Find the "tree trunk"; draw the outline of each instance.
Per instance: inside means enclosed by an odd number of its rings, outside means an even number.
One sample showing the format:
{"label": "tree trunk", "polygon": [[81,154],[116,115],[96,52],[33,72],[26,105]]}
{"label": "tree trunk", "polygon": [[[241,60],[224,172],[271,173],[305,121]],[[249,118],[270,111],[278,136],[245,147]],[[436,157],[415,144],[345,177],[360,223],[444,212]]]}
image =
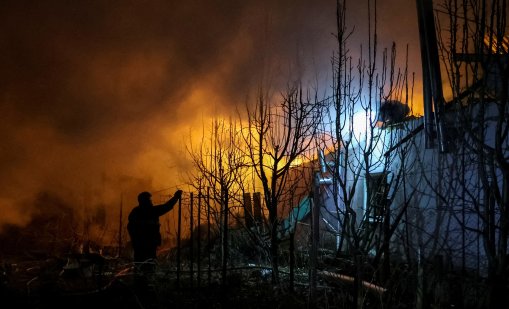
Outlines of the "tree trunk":
{"label": "tree trunk", "polygon": [[[279,257],[278,259],[279,251],[279,242],[277,232],[278,227],[277,216],[277,211],[273,209],[269,213],[269,217],[271,232],[271,241],[270,248],[272,267],[272,284],[279,284]],[[275,206],[270,206],[273,207]]]}

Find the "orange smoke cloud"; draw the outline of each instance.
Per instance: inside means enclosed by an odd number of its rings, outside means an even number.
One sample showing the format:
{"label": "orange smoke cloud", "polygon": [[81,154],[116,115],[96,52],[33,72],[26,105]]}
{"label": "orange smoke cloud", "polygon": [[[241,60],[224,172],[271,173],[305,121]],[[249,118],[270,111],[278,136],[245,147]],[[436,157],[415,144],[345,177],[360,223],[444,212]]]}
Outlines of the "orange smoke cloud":
{"label": "orange smoke cloud", "polygon": [[[0,211],[4,214],[0,219],[0,228],[6,224],[29,225],[38,193],[50,191],[71,205],[82,218],[90,209],[105,208],[108,221],[116,223],[121,194],[125,209],[135,206],[137,192],[180,186],[184,180],[180,176],[191,168],[186,159],[184,144],[192,131],[201,131],[204,119],[220,115],[229,115],[242,106],[262,80],[269,80],[276,93],[285,87],[287,82],[303,78],[305,82],[320,81],[324,89],[330,87],[330,58],[334,49],[335,3],[330,1],[204,1],[178,2],[158,0],[149,2],[101,1],[74,2],[53,0],[30,6],[21,1],[7,0],[0,4],[0,97],[0,137],[2,141],[0,156]],[[387,39],[399,21],[386,19],[386,28],[380,27],[381,37]],[[402,33],[403,44],[415,41],[416,23],[415,32]],[[413,61],[411,70],[420,71],[420,63]],[[352,6],[352,14],[363,11]],[[363,28],[362,24],[356,26],[356,31]]]}

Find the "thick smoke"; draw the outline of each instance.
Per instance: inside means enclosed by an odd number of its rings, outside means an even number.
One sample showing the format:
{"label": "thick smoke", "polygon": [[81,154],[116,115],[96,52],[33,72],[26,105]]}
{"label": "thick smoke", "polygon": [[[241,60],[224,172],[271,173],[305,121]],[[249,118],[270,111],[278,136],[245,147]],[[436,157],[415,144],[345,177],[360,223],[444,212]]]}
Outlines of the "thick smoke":
{"label": "thick smoke", "polygon": [[[162,1],[41,1],[5,0],[0,3],[0,135],[2,141],[0,155],[0,229],[6,224],[25,225],[48,206],[40,200],[41,192],[52,192],[52,196],[76,211],[76,218],[83,218],[85,212],[94,212],[96,208],[106,208],[106,218],[115,218],[122,199],[125,209],[133,206],[137,192],[180,186],[183,180],[178,177],[190,167],[185,162],[185,143],[191,130],[201,130],[203,119],[212,115],[225,115],[243,105],[250,92],[264,80],[270,80],[277,93],[289,82],[300,79],[325,81],[330,75],[330,59],[334,47],[335,1],[324,0],[274,1]],[[379,30],[382,35],[389,34],[391,27]],[[352,6],[352,14],[363,11]]]}

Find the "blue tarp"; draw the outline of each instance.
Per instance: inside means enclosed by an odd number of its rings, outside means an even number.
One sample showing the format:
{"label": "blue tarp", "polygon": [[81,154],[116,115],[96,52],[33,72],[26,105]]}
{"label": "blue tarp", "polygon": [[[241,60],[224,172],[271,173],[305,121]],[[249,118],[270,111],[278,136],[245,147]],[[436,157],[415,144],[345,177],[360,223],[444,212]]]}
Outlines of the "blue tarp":
{"label": "blue tarp", "polygon": [[288,215],[288,217],[281,222],[280,227],[280,237],[284,237],[288,236],[290,232],[294,231],[297,222],[301,221],[310,213],[311,209],[310,197],[306,197],[300,201],[299,205],[293,208]]}

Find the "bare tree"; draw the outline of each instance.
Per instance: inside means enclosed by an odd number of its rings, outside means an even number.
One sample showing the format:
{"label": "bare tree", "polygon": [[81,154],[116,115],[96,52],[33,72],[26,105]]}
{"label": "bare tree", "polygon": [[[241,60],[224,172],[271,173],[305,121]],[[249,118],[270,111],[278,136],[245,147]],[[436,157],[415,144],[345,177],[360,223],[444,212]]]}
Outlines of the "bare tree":
{"label": "bare tree", "polygon": [[[400,231],[402,236],[406,233],[408,256],[412,250],[420,262],[429,261],[428,272],[418,275],[429,283],[425,285],[430,298],[426,301],[441,306],[456,302],[460,305],[475,303],[478,307],[502,308],[507,307],[507,258],[509,229],[508,194],[509,159],[508,118],[509,110],[508,106],[509,60],[506,18],[508,8],[506,1],[473,1],[445,0],[433,11],[428,8],[437,26],[439,59],[429,65],[435,66],[429,91],[438,107],[431,110],[432,130],[425,130],[425,135],[414,134],[410,139],[409,155],[415,166],[404,180],[407,187],[414,192],[405,226]],[[486,289],[486,293],[478,292],[477,296],[459,301],[462,297],[452,295],[452,287],[471,288],[466,285],[469,280],[447,281],[443,272],[460,268],[465,279],[469,278],[472,274],[487,277],[486,286],[481,285],[482,280],[477,280],[475,290]],[[431,1],[418,1],[431,7]],[[428,35],[434,35],[434,26]],[[444,93],[438,86],[444,84]],[[439,70],[446,73],[442,77]]]}
{"label": "bare tree", "polygon": [[380,53],[377,40],[376,9],[376,2],[368,1],[368,36],[365,41],[366,45],[361,46],[359,54],[353,54],[349,39],[353,35],[346,23],[346,1],[337,1],[337,50],[332,59],[334,81],[332,89],[333,94],[329,101],[329,112],[325,115],[317,142],[323,154],[321,177],[330,177],[332,184],[321,188],[328,192],[329,198],[321,203],[334,206],[323,211],[338,224],[334,232],[337,236],[337,253],[351,260],[355,272],[353,308],[362,307],[364,298],[360,282],[374,276],[383,283],[387,283],[391,275],[390,262],[392,240],[399,231],[409,205],[413,190],[406,191],[404,180],[413,163],[408,153],[408,146],[401,142],[409,130],[401,121],[406,120],[410,110],[408,105],[412,98],[413,80],[409,80],[407,67],[402,71],[396,67],[396,48],[394,44],[390,50],[385,49]]}
{"label": "bare tree", "polygon": [[290,186],[288,184],[291,169],[293,165],[306,156],[311,149],[313,139],[320,116],[320,110],[322,105],[315,97],[311,98],[305,94],[300,86],[290,87],[282,97],[280,103],[275,104],[268,93],[261,89],[254,107],[247,107],[247,119],[243,137],[244,141],[247,146],[247,155],[255,171],[256,176],[262,185],[265,205],[268,212],[270,240],[270,256],[273,270],[272,279],[275,284],[279,281],[278,260],[280,239],[278,235],[279,221],[278,212],[283,206],[282,200],[288,196]]}
{"label": "bare tree", "polygon": [[242,136],[239,128],[235,122],[230,120],[228,121],[213,119],[211,122],[211,129],[209,134],[203,134],[200,144],[193,149],[192,143],[189,147],[188,151],[193,161],[196,172],[191,182],[200,193],[204,186],[210,188],[208,191],[211,195],[212,200],[220,205],[220,217],[218,221],[221,227],[222,261],[222,271],[223,283],[226,277],[227,265],[229,257],[228,230],[229,224],[230,207],[232,200],[235,196],[241,196],[243,192],[243,184],[245,181],[247,173],[244,153],[240,150],[239,145],[242,141]]}
{"label": "bare tree", "polygon": [[438,12],[440,52],[447,75],[451,97],[446,107],[449,112],[443,116],[444,125],[449,128],[448,142],[452,144],[451,153],[458,159],[455,164],[448,165],[447,176],[458,188],[442,196],[447,201],[459,200],[463,203],[450,203],[455,206],[454,219],[462,228],[463,240],[466,233],[480,236],[484,254],[487,259],[488,293],[488,307],[507,307],[509,302],[506,291],[508,274],[509,206],[509,106],[508,102],[509,74],[509,38],[507,22],[508,4],[506,0],[476,1],[445,0],[441,2]]}

